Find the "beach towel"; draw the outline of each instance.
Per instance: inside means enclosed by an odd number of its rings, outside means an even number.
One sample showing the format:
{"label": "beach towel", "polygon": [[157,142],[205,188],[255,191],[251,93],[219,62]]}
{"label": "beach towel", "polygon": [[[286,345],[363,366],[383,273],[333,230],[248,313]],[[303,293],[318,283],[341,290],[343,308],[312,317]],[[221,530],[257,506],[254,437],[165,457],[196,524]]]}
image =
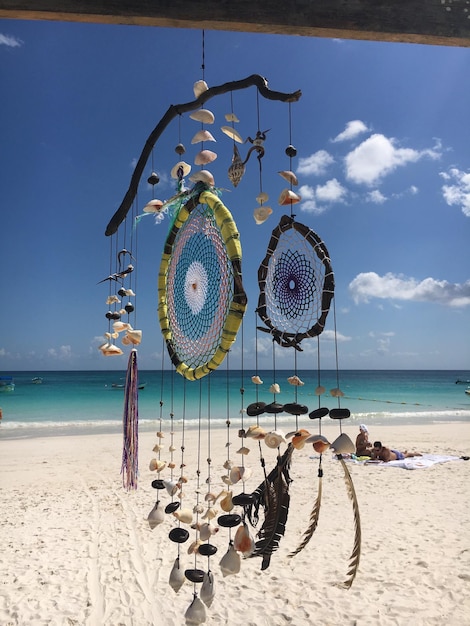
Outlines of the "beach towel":
{"label": "beach towel", "polygon": [[433,465],[453,461],[461,461],[462,459],[458,456],[427,454],[424,455],[386,462],[366,462],[367,465],[374,465],[378,467],[398,467],[403,469],[412,470],[427,468]]}

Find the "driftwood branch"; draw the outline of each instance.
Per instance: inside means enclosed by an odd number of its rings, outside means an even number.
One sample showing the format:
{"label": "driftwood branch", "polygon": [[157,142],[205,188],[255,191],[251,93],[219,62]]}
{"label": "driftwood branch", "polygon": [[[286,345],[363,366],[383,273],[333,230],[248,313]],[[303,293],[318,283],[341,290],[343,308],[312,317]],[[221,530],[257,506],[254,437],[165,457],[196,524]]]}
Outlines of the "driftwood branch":
{"label": "driftwood branch", "polygon": [[129,187],[119,207],[107,225],[105,236],[111,236],[116,232],[119,226],[126,217],[135,198],[140,180],[147,162],[158,139],[166,128],[175,117],[184,113],[195,110],[213,97],[233,91],[244,89],[252,86],[256,86],[261,96],[270,100],[285,102],[297,102],[301,96],[301,90],[290,93],[286,93],[270,90],[266,79],[259,75],[255,74],[241,80],[228,82],[221,85],[209,88],[196,99],[190,102],[176,105],[171,105],[148,137],[132,175]]}

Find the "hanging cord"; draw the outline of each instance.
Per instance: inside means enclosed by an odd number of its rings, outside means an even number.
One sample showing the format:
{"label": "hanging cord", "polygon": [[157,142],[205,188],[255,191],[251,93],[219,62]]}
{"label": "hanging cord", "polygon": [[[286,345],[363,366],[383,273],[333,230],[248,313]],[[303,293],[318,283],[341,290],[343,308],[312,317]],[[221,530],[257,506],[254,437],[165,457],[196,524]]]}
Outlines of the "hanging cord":
{"label": "hanging cord", "polygon": [[[335,300],[333,297],[333,312],[334,326],[335,348],[335,355],[336,377],[336,386],[339,391],[339,387],[340,389],[339,382],[339,361],[338,352],[337,329],[337,324],[336,313]],[[339,409],[341,406],[340,394],[338,394],[337,400]],[[342,421],[340,418],[340,433],[342,433]]]}
{"label": "hanging cord", "polygon": [[202,62],[201,66],[202,72],[202,79],[205,80],[205,31],[203,28],[202,33]]}
{"label": "hanging cord", "polygon": [[[317,388],[321,388],[321,380],[320,359],[320,337],[321,336],[317,335]],[[318,408],[322,407],[321,406],[321,394],[318,394]],[[322,432],[321,421],[321,416],[319,419],[319,434],[320,436]]]}
{"label": "hanging cord", "polygon": [[[291,101],[288,104],[288,115],[289,137],[289,146],[292,146],[292,122]],[[290,150],[289,155],[289,170],[292,171],[292,153]],[[295,216],[293,212],[293,204],[291,201],[290,206],[290,215],[293,219]],[[292,181],[290,184],[290,189],[292,192]]]}

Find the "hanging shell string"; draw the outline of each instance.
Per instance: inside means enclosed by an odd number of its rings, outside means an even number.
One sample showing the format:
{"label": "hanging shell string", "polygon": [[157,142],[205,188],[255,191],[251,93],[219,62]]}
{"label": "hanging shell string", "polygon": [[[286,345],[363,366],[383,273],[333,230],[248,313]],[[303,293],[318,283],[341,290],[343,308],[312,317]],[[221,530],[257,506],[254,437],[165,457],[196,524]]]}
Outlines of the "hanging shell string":
{"label": "hanging shell string", "polygon": [[[338,352],[337,329],[337,323],[335,302],[335,298],[333,298],[333,313],[334,327],[335,349],[335,355],[336,377],[336,389],[331,390],[330,393],[337,397],[338,408],[341,408],[341,396],[344,395],[340,388],[339,379],[339,359]],[[342,418],[338,421],[340,422],[340,433],[342,433]]]}

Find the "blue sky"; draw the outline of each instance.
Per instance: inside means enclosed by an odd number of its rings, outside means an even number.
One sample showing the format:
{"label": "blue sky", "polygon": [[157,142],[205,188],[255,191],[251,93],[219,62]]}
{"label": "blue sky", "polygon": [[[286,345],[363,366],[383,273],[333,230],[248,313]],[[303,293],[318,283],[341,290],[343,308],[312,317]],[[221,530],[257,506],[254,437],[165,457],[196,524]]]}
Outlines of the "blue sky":
{"label": "blue sky", "polygon": [[[299,179],[297,219],[321,235],[330,252],[336,283],[335,301],[339,364],[343,369],[470,369],[470,152],[468,132],[470,49],[205,31],[205,79],[210,87],[258,73],[266,77],[272,89],[287,92],[302,89],[301,101],[292,105],[292,141],[299,153],[292,163]],[[193,100],[193,83],[202,78],[202,31],[4,20],[0,22],[0,178],[1,200],[0,243],[2,297],[0,311],[0,371],[63,369],[126,369],[126,357],[103,357],[97,348],[104,341],[107,285],[96,285],[109,271],[110,240],[103,235],[107,224],[125,194],[134,165],[149,134],[170,105]],[[260,127],[269,130],[263,164],[263,185],[274,213],[262,226],[252,220],[260,182],[255,158],[250,161],[241,184],[234,190],[227,178],[232,143],[219,130],[231,107],[230,94],[210,100],[206,105],[216,116],[217,143],[209,146],[219,154],[211,169],[239,228],[243,250],[243,278],[249,301],[244,330],[245,348],[251,360],[254,348],[255,307],[258,299],[257,272],[271,233],[284,211],[276,202],[285,183],[276,172],[290,167],[284,151],[289,142],[288,105],[259,99]],[[160,368],[162,344],[157,317],[157,274],[169,219],[155,225],[151,216],[138,225],[136,322],[145,337],[139,349],[140,369]],[[170,170],[179,159],[173,150],[180,137],[188,150],[184,158],[191,163],[196,149],[190,144],[196,123],[185,116],[167,128],[154,151],[154,167],[162,178],[154,193],[164,201],[175,192]],[[245,137],[257,131],[257,91],[253,88],[233,94],[233,108],[240,120],[237,128]],[[323,368],[335,367],[332,314],[320,342]],[[316,343],[305,343],[298,367],[316,367]],[[268,336],[258,340],[260,367],[272,365],[272,350]],[[290,369],[293,359],[291,350],[276,350],[277,367]],[[145,180],[138,193],[139,210],[153,197]],[[233,348],[233,364],[238,363],[239,341]]]}

